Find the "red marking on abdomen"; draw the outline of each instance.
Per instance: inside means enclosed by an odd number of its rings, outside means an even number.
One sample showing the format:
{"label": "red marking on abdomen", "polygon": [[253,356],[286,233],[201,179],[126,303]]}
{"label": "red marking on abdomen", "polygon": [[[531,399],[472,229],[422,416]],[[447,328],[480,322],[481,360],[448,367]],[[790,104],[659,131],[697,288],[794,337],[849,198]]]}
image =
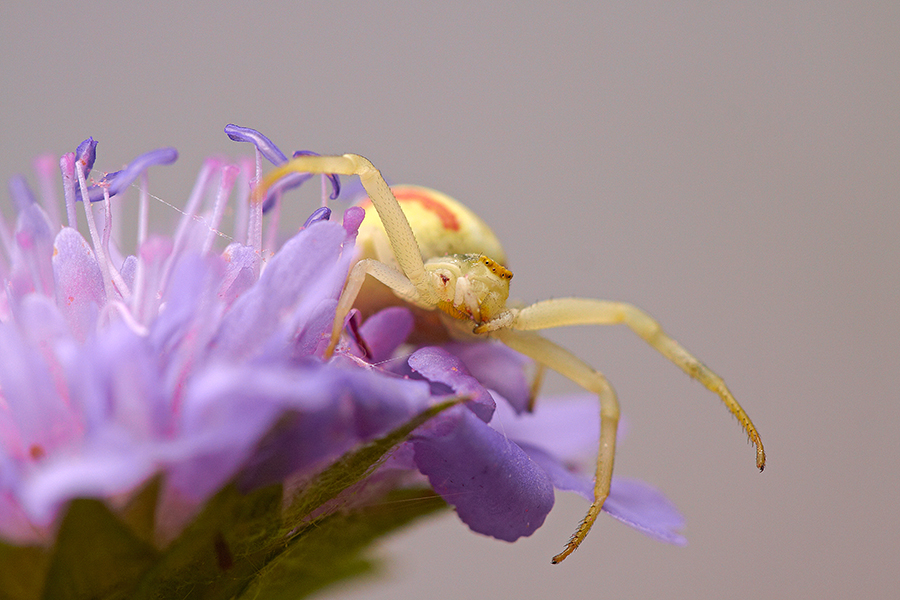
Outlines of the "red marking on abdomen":
{"label": "red marking on abdomen", "polygon": [[[410,201],[417,202],[425,209],[435,214],[440,219],[442,226],[446,229],[456,231],[460,230],[460,224],[454,212],[438,200],[416,189],[408,189],[404,188],[396,189],[392,188],[393,193],[399,202],[403,202]],[[364,207],[372,201],[367,198],[359,205]]]}

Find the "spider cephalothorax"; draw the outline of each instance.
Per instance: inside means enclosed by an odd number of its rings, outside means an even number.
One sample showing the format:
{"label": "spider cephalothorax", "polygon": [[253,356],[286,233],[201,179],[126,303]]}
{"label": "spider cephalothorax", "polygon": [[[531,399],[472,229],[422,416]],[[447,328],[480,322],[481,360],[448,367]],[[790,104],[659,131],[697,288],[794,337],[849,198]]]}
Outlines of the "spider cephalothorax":
{"label": "spider cephalothorax", "polygon": [[439,296],[438,308],[452,317],[462,320],[471,320],[478,324],[492,320],[505,309],[509,293],[509,282],[512,277],[512,272],[502,265],[492,259],[480,254],[455,254],[447,256],[429,259],[425,264],[426,271],[432,276],[433,284]]}

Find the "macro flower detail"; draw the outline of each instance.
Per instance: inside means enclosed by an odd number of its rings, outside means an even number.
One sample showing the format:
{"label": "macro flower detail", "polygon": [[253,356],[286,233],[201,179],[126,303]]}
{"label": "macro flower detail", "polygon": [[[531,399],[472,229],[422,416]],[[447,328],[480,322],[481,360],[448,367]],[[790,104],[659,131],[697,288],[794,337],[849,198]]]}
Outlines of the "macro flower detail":
{"label": "macro flower detail", "polygon": [[[344,575],[309,558],[310,544],[329,545],[328,531],[355,532],[358,517],[379,524],[339,551],[354,558],[373,538],[443,505],[433,494],[441,495],[472,530],[509,542],[536,531],[554,504],[554,489],[575,491],[591,500],[590,460],[599,436],[596,399],[580,395],[560,404],[542,398],[531,412],[530,360],[494,342],[416,347],[408,343],[416,323],[407,307],[386,308],[353,327],[332,357],[325,357],[337,303],[356,254],[355,241],[364,211],[347,207],[339,224],[324,206],[281,243],[275,217],[264,232],[263,212],[311,176],[293,177],[261,202],[251,202],[250,183],[260,172],[261,156],[276,165],[288,159],[269,139],[253,129],[228,126],[230,139],[255,144],[257,165],[206,160],[173,233],[154,233],[140,216],[135,247],[127,249],[112,222],[122,202],[139,202],[139,214],[146,214],[148,170],[174,162],[175,149],[149,151],[116,172],[90,182],[98,145],[91,137],[59,160],[66,209],[61,219],[48,169],[39,169],[41,202],[22,177],[9,183],[17,218],[13,228],[0,220],[2,290],[0,306],[0,550],[31,552],[34,586],[22,593],[50,594],[60,575],[80,568],[73,555],[99,566],[113,560],[102,554],[107,535],[142,558],[126,570],[84,569],[96,598],[126,589],[153,598],[153,590],[199,589],[227,571],[233,582],[207,597],[249,597],[290,581],[301,595]],[[644,483],[616,479],[604,510],[617,519],[660,540],[681,545],[682,518],[662,495]],[[399,494],[420,501],[387,517],[378,508]],[[273,568],[239,571],[236,553]],[[232,234],[223,233],[228,201],[234,202]],[[329,178],[334,197],[341,188],[336,176]],[[17,576],[0,569],[0,584]],[[85,527],[100,537],[83,540]],[[134,514],[150,514],[139,527]],[[298,572],[312,578],[300,585]]]}

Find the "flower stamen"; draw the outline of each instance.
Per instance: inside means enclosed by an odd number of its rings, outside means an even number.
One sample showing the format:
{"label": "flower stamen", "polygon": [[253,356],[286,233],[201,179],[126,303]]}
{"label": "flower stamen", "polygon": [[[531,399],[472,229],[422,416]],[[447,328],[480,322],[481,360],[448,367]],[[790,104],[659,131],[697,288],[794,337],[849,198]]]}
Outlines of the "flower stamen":
{"label": "flower stamen", "polygon": [[212,217],[208,232],[201,251],[204,254],[208,253],[212,246],[213,241],[217,233],[221,234],[217,229],[221,221],[225,206],[236,180],[238,172],[238,167],[234,165],[225,165],[222,170],[221,178],[215,201]]}
{"label": "flower stamen", "polygon": [[[92,241],[94,252],[102,273],[104,289],[109,302],[115,299],[111,275],[108,262],[105,255],[97,228],[91,204],[87,202],[83,203],[89,231]],[[75,171],[81,190],[82,197],[88,197],[88,189],[83,168],[81,161],[76,161],[74,164]]]}

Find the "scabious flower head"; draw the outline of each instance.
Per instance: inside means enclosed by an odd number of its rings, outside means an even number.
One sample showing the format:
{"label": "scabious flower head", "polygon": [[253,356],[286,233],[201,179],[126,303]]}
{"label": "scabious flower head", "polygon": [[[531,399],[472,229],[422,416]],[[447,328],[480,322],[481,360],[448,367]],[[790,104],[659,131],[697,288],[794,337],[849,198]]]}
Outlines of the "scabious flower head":
{"label": "scabious flower head", "polygon": [[[17,218],[13,227],[0,221],[2,290],[0,300],[0,538],[12,543],[51,546],[73,499],[96,498],[119,517],[154,482],[152,531],[147,537],[156,558],[164,557],[204,505],[230,486],[247,495],[276,484],[283,498],[274,514],[286,523],[273,536],[290,541],[303,523],[376,505],[395,490],[431,486],[472,530],[510,542],[540,527],[553,504],[554,489],[572,490],[590,499],[593,487],[585,459],[595,452],[598,432],[596,399],[582,395],[557,403],[543,401],[529,414],[528,360],[493,342],[416,348],[405,344],[415,324],[408,309],[393,307],[373,315],[357,329],[368,355],[349,336],[330,360],[324,357],[338,298],[352,261],[362,209],[347,208],[342,223],[331,222],[329,208],[318,209],[298,232],[280,244],[273,223],[263,236],[263,205],[250,203],[250,182],[260,174],[260,156],[278,165],[288,159],[269,139],[253,130],[230,125],[225,131],[233,140],[253,143],[257,150],[255,174],[251,162],[205,161],[174,232],[150,234],[147,222],[147,170],[178,158],[173,148],[147,152],[117,172],[90,180],[98,143],[90,138],[59,160],[67,221],[61,224],[46,159],[38,170],[43,198],[39,203],[23,177],[9,183]],[[604,511],[657,539],[680,544],[681,517],[661,495],[643,483],[616,479]],[[120,198],[139,179],[139,221],[136,247],[125,248],[113,225]],[[231,243],[220,249],[222,218],[232,197],[235,228]],[[264,204],[275,209],[283,192],[309,178],[300,175],[282,184]],[[341,486],[323,484],[342,469],[360,471]],[[77,230],[77,207],[82,206],[89,236]],[[214,538],[219,568],[230,552]],[[360,448],[381,448],[364,461]],[[333,196],[340,183],[332,177]]]}

